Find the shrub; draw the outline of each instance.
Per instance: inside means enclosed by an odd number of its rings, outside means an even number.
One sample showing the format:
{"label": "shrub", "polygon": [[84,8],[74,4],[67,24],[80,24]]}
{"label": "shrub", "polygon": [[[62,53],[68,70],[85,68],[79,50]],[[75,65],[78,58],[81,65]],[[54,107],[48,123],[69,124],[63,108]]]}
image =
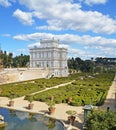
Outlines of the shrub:
{"label": "shrub", "polygon": [[92,110],[92,111],[87,117],[87,119],[85,123],[86,127],[90,130],[113,130],[115,128],[116,130],[116,112],[103,110],[101,109],[97,109],[99,110]]}
{"label": "shrub", "polygon": [[[31,98],[32,96],[34,100],[39,101],[45,102],[50,99],[51,94],[53,97],[54,95],[54,99],[55,103],[59,103],[66,102],[69,97],[72,97],[72,100],[70,104],[74,106],[78,106],[92,103],[92,105],[102,105],[105,99],[109,88],[109,83],[110,85],[113,78],[114,78],[114,74],[108,73],[110,74],[100,74],[94,75],[94,78],[90,78],[87,76],[91,74],[86,74],[82,73],[84,74],[79,74],[71,75],[68,77],[55,78],[47,79],[41,79],[29,81],[18,83],[2,85],[0,87],[1,92],[2,90],[1,96],[6,96],[8,97],[13,94],[16,96],[14,97],[18,97],[26,95],[30,95]],[[46,87],[50,87],[67,82],[74,80],[75,78],[75,82],[72,83],[72,84],[61,87],[56,89],[56,88],[42,92],[37,94],[31,95],[29,94],[45,89]],[[83,77],[81,76],[85,77],[84,80],[79,80],[79,77]],[[30,97],[26,97],[27,100]],[[84,104],[83,102],[84,100]]]}

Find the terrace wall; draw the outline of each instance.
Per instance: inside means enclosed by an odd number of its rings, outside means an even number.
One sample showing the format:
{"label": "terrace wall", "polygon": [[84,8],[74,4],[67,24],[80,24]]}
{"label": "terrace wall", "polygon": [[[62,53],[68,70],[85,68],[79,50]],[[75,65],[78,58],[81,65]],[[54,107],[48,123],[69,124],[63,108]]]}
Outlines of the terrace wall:
{"label": "terrace wall", "polygon": [[25,68],[17,68],[19,69],[15,68],[11,69],[13,68],[9,69],[5,69],[1,71],[0,72],[0,84],[6,83],[17,82],[29,80],[41,78],[46,78],[48,76],[49,72],[49,70],[47,69],[33,68],[34,69],[30,68],[29,69]]}

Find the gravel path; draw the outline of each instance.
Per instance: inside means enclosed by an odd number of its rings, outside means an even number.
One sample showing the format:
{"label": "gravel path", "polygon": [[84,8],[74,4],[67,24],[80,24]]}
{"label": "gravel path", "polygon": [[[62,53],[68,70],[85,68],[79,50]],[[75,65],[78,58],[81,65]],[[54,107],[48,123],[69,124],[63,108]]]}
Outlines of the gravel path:
{"label": "gravel path", "polygon": [[52,87],[46,88],[45,89],[31,94],[31,95],[35,95],[35,94],[43,92],[51,89],[56,88],[62,87],[66,85],[70,84],[76,80],[73,80],[73,81],[65,83],[58,85]]}
{"label": "gravel path", "polygon": [[109,89],[108,94],[105,101],[103,106],[100,107],[103,108],[107,109],[108,106],[111,110],[112,110],[116,112],[116,74],[112,84]]}
{"label": "gravel path", "polygon": [[[36,101],[33,102],[34,106],[35,107],[31,110],[27,109],[27,107],[29,103],[27,100],[24,100],[24,97],[19,97],[21,98],[16,98],[14,99],[15,103],[13,108],[12,106],[13,109],[24,111],[28,111],[31,112],[40,113],[44,114],[44,115],[53,117],[66,123],[67,123],[67,119],[68,115],[66,113],[67,110],[75,110],[77,112],[78,116],[76,117],[76,121],[72,127],[71,125],[71,128],[73,128],[73,130],[81,130],[83,122],[84,114],[83,107],[74,107],[67,104],[56,104],[56,110],[54,114],[52,115],[47,114],[48,110],[48,106],[46,105],[47,104],[42,102]],[[107,109],[107,107],[110,107],[111,110],[116,111],[116,75],[112,84],[109,89],[107,97],[103,106],[100,107]],[[0,97],[0,105],[1,107],[12,108],[10,107],[8,106],[9,100],[8,98],[4,97]],[[66,125],[66,127],[70,127],[69,125]],[[72,130],[72,129],[66,129],[68,130]],[[61,86],[56,86],[59,87]]]}
{"label": "gravel path", "polygon": [[[6,97],[0,97],[0,106],[3,107],[11,109],[11,108],[17,110],[32,112],[36,113],[40,113],[50,117],[52,117],[64,122],[65,127],[67,127],[67,130],[80,130],[82,126],[83,122],[83,107],[79,106],[81,107],[74,107],[67,104],[57,104],[55,105],[56,109],[54,114],[53,115],[49,115],[48,112],[48,107],[46,103],[41,102],[37,101],[33,101],[34,106],[32,110],[27,109],[29,102],[30,101],[24,100],[24,97],[17,98],[13,99],[14,101],[15,102],[13,107],[10,107],[8,106],[10,99]],[[66,113],[66,111],[70,110],[73,110],[77,112],[78,116],[77,115],[76,120],[73,126],[70,126],[67,121],[68,121],[68,116]],[[61,87],[65,85],[71,84],[74,81],[70,82],[59,85],[49,88],[49,89],[56,88]],[[47,91],[48,89],[44,89],[46,90],[41,90],[43,91]],[[35,94],[36,94],[36,93],[32,93]],[[38,93],[40,92],[36,92]]]}

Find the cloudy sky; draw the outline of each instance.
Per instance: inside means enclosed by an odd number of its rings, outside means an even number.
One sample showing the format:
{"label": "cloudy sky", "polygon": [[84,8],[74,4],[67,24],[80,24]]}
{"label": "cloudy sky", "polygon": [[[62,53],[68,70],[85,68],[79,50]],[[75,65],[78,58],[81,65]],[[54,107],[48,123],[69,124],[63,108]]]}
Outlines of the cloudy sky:
{"label": "cloudy sky", "polygon": [[97,57],[116,57],[116,0],[0,0],[0,41],[1,49],[14,54],[14,56],[22,54],[29,54],[29,48],[33,46],[39,46],[40,39],[48,39],[52,38],[59,39],[60,43],[64,46],[68,48],[68,57],[79,57],[83,59],[89,59],[92,57],[96,58]]}

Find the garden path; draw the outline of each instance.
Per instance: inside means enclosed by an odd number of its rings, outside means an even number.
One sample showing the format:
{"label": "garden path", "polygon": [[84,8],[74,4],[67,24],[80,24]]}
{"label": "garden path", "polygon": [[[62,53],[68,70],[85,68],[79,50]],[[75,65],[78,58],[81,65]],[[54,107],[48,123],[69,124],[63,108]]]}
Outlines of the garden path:
{"label": "garden path", "polygon": [[[77,116],[76,121],[73,127],[73,129],[77,130],[81,130],[81,127],[83,123],[84,114],[83,107],[79,106],[81,107],[76,107],[76,106],[74,107],[67,104],[56,104],[56,110],[54,114],[50,116],[60,120],[67,121],[67,116],[66,111],[69,110],[73,110],[77,111],[78,115],[78,118]],[[28,110],[27,107],[29,102],[26,100],[24,100],[24,97],[22,97],[14,99],[15,103],[13,109],[32,112],[41,113],[45,114],[45,115],[49,116],[46,112],[48,111],[48,107],[47,104],[42,102],[36,101],[32,102],[34,103],[34,108],[32,110]],[[116,111],[116,75],[111,86],[108,92],[108,94],[104,104],[102,107],[103,108],[107,109],[105,108],[110,107],[110,109]],[[5,97],[0,97],[0,107],[3,107],[12,108],[8,106],[9,100],[11,100]],[[70,82],[56,86],[43,90],[43,91],[47,91],[49,89],[56,88],[72,83]],[[32,94],[37,94],[35,93],[34,93]],[[38,91],[37,93],[39,93]]]}
{"label": "garden path", "polygon": [[70,84],[76,80],[73,80],[73,81],[65,83],[58,85],[48,88],[43,89],[45,90],[38,91],[34,93],[30,94],[32,95],[36,95],[35,94],[43,92],[51,89],[56,88],[62,87],[66,85]]}
{"label": "garden path", "polygon": [[116,112],[116,74],[115,77],[112,83],[112,84],[109,89],[106,99],[104,103],[101,107],[102,108],[103,108],[107,109],[109,106],[110,110],[112,110]]}

